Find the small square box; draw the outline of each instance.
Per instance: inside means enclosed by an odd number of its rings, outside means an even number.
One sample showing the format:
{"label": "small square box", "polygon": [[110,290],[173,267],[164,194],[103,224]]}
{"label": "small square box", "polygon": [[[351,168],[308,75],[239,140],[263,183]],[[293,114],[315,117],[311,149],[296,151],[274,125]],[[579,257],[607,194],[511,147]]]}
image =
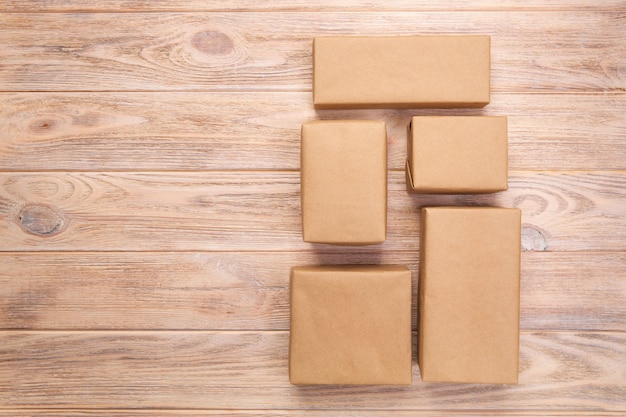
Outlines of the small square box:
{"label": "small square box", "polygon": [[291,318],[289,368],[290,382],[295,385],[318,384],[410,384],[412,372],[411,359],[411,276],[408,268],[399,266],[311,266],[291,268]]}
{"label": "small square box", "polygon": [[422,379],[426,381],[481,383],[518,383],[520,283],[521,210],[502,208],[435,207],[422,209],[421,253],[420,258],[418,355]]}
{"label": "small square box", "polygon": [[302,127],[301,150],[301,193],[303,238],[306,242],[351,245],[361,245],[381,243],[386,237],[387,201],[387,159],[385,122],[354,120],[352,121],[317,121],[304,123]]}
{"label": "small square box", "polygon": [[407,179],[407,191],[414,193],[489,193],[506,190],[508,186],[508,147],[507,118],[499,116],[414,116],[408,128],[408,156],[406,169]]}

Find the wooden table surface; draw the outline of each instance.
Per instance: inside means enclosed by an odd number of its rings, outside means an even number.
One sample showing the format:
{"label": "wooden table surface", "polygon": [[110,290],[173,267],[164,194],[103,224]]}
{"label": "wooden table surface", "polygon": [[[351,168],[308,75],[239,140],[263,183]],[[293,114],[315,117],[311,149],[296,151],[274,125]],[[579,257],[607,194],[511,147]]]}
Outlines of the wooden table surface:
{"label": "wooden table surface", "polygon": [[[288,415],[325,416],[624,415],[626,411],[626,2],[622,0],[481,0],[372,2],[367,0],[282,0],[273,2],[212,0],[99,0],[37,1],[3,0],[0,9],[0,416],[115,416]],[[518,207],[523,210],[520,381],[518,386],[423,383],[414,362],[412,386],[293,387],[288,382],[289,272],[291,265],[329,263],[393,263],[409,265],[417,287],[419,207],[440,204]],[[314,111],[311,94],[311,44],[313,36],[335,34],[399,35],[470,32],[492,35],[492,102],[485,109]],[[389,237],[383,245],[356,248],[306,244],[302,242],[299,193],[299,143],[301,122],[316,119],[382,119],[388,123],[389,165]],[[413,114],[509,115],[510,190],[490,196],[418,196],[405,193],[406,125]]]}

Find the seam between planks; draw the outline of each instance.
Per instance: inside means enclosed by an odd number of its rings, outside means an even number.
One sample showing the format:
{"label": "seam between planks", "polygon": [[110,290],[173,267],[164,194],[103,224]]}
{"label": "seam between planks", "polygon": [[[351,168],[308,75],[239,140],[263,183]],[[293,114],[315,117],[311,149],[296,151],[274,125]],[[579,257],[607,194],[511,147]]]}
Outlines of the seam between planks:
{"label": "seam between planks", "polygon": [[[162,94],[173,93],[240,93],[244,94],[265,93],[312,93],[312,89],[292,88],[288,87],[282,88],[264,88],[250,89],[249,86],[245,88],[221,88],[199,89],[167,89],[159,90],[147,89],[143,90],[139,89],[115,90],[111,89],[93,90],[80,89],[76,90],[0,90],[0,94],[17,93],[25,94],[26,93],[70,94],[83,93],[87,94],[92,93],[156,93]],[[607,90],[555,91],[557,90],[536,91],[493,90],[491,94],[498,95],[505,95],[509,94],[516,95],[620,95],[626,94],[626,88],[617,87]],[[425,110],[458,110],[464,108],[441,108],[389,109],[385,110],[414,110],[418,111]],[[380,110],[382,109],[348,109],[357,111]],[[334,109],[337,111],[348,110],[346,109]],[[487,107],[472,109],[479,110]],[[327,112],[332,110],[322,110]]]}
{"label": "seam between planks", "polygon": [[320,14],[341,13],[345,14],[354,12],[365,13],[437,13],[460,12],[483,13],[524,12],[522,13],[535,12],[539,13],[546,12],[561,12],[565,11],[586,12],[623,12],[626,7],[590,6],[574,6],[546,7],[538,6],[504,7],[498,8],[494,7],[472,8],[453,7],[447,8],[394,8],[390,9],[367,7],[342,7],[319,9],[296,8],[292,7],[269,9],[262,9],[246,8],[241,10],[224,8],[170,9],[166,8],[156,9],[118,9],[114,10],[102,9],[74,8],[47,10],[24,10],[0,9],[0,13],[9,14],[164,14],[173,13],[182,14],[205,13],[231,13],[235,14],[260,13],[277,13]]}
{"label": "seam between planks", "polygon": [[[41,333],[54,334],[114,334],[131,335],[135,333],[148,334],[169,334],[191,333],[200,334],[219,334],[223,333],[236,334],[253,334],[264,333],[287,334],[291,331],[288,329],[249,329],[244,330],[238,329],[234,330],[224,329],[155,329],[72,329],[67,330],[61,329],[0,329],[0,336],[7,334],[37,334]],[[578,330],[574,329],[570,330],[551,330],[531,329],[533,330],[520,329],[520,334],[612,334],[621,335],[626,334],[626,330]],[[413,329],[412,334],[417,334],[417,330]]]}

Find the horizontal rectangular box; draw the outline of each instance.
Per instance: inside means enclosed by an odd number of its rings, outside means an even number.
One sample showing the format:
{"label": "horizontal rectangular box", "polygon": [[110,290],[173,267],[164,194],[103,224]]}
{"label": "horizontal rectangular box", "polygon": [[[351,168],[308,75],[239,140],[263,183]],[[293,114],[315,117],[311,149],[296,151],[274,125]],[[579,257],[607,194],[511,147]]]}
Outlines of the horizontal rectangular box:
{"label": "horizontal rectangular box", "polygon": [[293,267],[291,271],[291,310],[289,367],[290,382],[295,385],[318,384],[410,384],[412,373],[411,358],[411,274],[407,268],[400,266],[361,265],[357,266],[315,266]]}
{"label": "horizontal rectangular box", "polygon": [[305,242],[349,245],[362,245],[380,243],[386,239],[387,203],[387,168],[386,133],[385,123],[381,121],[355,120],[338,120],[334,121],[316,121],[304,123],[302,127],[301,148],[301,194],[303,237]]}
{"label": "horizontal rectangular box", "polygon": [[506,190],[508,186],[508,123],[506,117],[498,116],[414,116],[408,127],[408,146],[406,171],[407,177],[407,191],[414,193],[490,193]]}
{"label": "horizontal rectangular box", "polygon": [[313,92],[315,109],[364,108],[482,107],[490,102],[490,37],[485,35],[469,35],[465,36],[406,36],[384,37],[319,37],[314,39],[313,50]]}
{"label": "horizontal rectangular box", "polygon": [[418,356],[422,379],[426,381],[481,383],[518,383],[521,225],[521,212],[517,209],[482,207],[432,207],[422,209],[420,262]]}

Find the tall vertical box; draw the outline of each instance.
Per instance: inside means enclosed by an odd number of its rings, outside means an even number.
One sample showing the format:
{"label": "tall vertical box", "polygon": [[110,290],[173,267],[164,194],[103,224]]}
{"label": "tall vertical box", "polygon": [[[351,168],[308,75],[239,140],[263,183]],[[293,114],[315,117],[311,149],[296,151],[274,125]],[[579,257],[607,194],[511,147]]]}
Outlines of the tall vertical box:
{"label": "tall vertical box", "polygon": [[301,195],[303,238],[306,242],[351,245],[362,245],[380,243],[386,239],[387,201],[387,156],[385,123],[381,121],[357,120],[317,121],[304,123],[302,127],[301,148]]}
{"label": "tall vertical box", "polygon": [[490,102],[490,37],[485,35],[464,35],[460,36],[414,36],[358,37],[335,36],[315,38],[313,46],[313,95],[315,107],[320,109],[355,108],[482,107]]}
{"label": "tall vertical box", "polygon": [[508,122],[506,116],[414,116],[408,126],[406,175],[407,181],[407,190],[412,193],[490,193],[507,190],[508,186]]}
{"label": "tall vertical box", "polygon": [[291,311],[289,365],[290,382],[296,385],[319,384],[410,384],[412,375],[411,332],[411,274],[407,268],[402,266],[352,265],[348,266],[311,266],[293,267],[291,271]]}
{"label": "tall vertical box", "polygon": [[521,213],[519,209],[493,208],[433,207],[422,209],[420,261],[418,355],[422,379],[428,381],[483,383],[514,383],[518,382]]}

